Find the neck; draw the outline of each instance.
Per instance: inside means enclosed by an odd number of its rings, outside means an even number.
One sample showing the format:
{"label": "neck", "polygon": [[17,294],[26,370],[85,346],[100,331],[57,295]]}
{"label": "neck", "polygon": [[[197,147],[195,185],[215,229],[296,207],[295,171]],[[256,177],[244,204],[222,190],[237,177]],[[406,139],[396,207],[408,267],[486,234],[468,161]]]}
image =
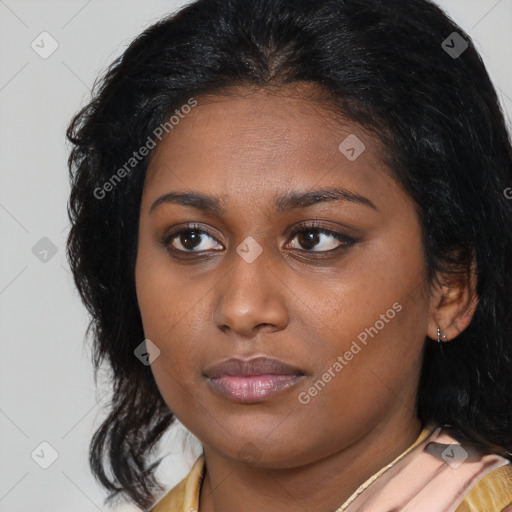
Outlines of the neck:
{"label": "neck", "polygon": [[421,431],[421,425],[417,417],[410,417],[384,425],[380,424],[367,432],[353,444],[327,456],[304,466],[282,469],[248,467],[244,464],[224,457],[204,446],[206,469],[200,495],[199,512],[238,512],[242,509],[246,512],[259,512],[263,510],[279,510],[283,512],[297,512],[297,510],[333,511],[340,507],[357,489],[365,481],[392,461],[416,441]]}

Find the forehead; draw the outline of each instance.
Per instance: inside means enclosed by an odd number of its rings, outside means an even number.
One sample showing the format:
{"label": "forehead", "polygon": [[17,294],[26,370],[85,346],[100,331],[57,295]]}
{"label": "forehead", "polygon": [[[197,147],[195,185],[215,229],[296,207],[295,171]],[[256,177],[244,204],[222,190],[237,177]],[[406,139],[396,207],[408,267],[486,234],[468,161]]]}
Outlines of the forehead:
{"label": "forehead", "polygon": [[390,179],[390,174],[381,157],[383,153],[380,141],[357,124],[341,118],[326,101],[321,101],[315,89],[306,91],[295,88],[272,90],[237,90],[217,95],[196,98],[198,104],[177,123],[162,140],[153,154],[146,178],[145,191],[156,192],[166,188],[194,189],[225,197],[243,194],[256,200],[290,188],[306,188],[345,184],[351,188],[373,186]]}

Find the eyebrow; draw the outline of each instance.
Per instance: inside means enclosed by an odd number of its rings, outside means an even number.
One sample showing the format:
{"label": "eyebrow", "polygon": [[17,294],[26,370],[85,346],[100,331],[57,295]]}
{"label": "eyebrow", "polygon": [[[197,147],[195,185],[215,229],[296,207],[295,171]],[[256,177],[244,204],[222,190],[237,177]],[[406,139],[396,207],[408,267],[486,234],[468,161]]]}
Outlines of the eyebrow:
{"label": "eyebrow", "polygon": [[[276,198],[273,203],[274,210],[279,213],[301,208],[306,208],[322,202],[344,201],[366,206],[378,211],[374,203],[367,198],[343,188],[334,187],[325,189],[303,192],[288,192]],[[209,196],[199,193],[189,193],[171,192],[160,197],[150,206],[149,214],[152,214],[159,205],[166,203],[172,203],[194,208],[208,214],[213,214],[219,216],[225,212],[225,208],[222,206],[220,198]]]}
{"label": "eyebrow", "polygon": [[322,202],[345,201],[369,207],[378,210],[373,202],[367,198],[343,188],[334,187],[332,188],[303,192],[290,192],[278,197],[274,203],[274,208],[277,212],[282,213],[289,210],[300,208],[305,208]]}

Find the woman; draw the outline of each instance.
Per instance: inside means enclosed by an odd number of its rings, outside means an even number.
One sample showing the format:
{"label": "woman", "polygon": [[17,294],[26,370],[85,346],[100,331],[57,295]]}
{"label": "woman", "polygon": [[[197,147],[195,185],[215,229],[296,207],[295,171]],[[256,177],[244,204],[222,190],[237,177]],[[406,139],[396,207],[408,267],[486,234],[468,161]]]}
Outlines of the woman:
{"label": "woman", "polygon": [[[97,479],[115,496],[126,496],[142,508],[162,512],[297,511],[506,511],[512,505],[512,301],[512,211],[508,193],[512,182],[512,149],[494,88],[469,37],[428,0],[199,0],[145,30],[110,68],[95,89],[93,100],[74,118],[67,135],[72,144],[69,255],[75,281],[92,318],[96,369],[105,358],[112,367],[114,383],[112,410],[91,441],[90,462]],[[186,479],[164,496],[154,474],[158,464],[152,452],[175,417],[202,442],[203,451]]]}

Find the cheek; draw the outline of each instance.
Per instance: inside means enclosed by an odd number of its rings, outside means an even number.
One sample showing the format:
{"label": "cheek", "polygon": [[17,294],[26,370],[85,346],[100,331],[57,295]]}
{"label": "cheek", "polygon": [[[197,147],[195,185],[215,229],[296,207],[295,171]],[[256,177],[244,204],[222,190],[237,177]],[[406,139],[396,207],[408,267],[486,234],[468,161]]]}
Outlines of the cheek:
{"label": "cheek", "polygon": [[334,275],[322,289],[314,287],[308,297],[308,306],[313,311],[312,318],[316,318],[315,323],[322,332],[325,343],[321,349],[316,351],[319,361],[317,379],[330,370],[336,376],[325,375],[333,382],[328,384],[332,401],[355,410],[361,409],[361,403],[371,411],[373,405],[379,407],[389,399],[394,400],[407,388],[407,393],[414,393],[421,362],[428,319],[429,303],[424,294],[424,266],[420,243],[408,246],[404,243],[386,244],[375,241],[372,248],[366,247],[356,255],[354,263],[346,266],[351,270]]}
{"label": "cheek", "polygon": [[184,294],[174,287],[162,287],[162,279],[153,281],[147,279],[138,290],[139,304],[145,337],[151,340],[160,350],[160,362],[173,361],[173,364],[166,365],[176,373],[182,368],[190,366],[190,362],[199,355],[194,350],[199,348],[194,332],[199,321],[197,312],[201,309],[193,297]]}
{"label": "cheek", "polygon": [[196,321],[194,306],[198,301],[196,290],[184,290],[180,285],[176,276],[172,276],[168,269],[168,262],[144,240],[142,235],[137,258],[135,274],[137,298],[143,326],[145,337],[153,342],[160,350],[160,355],[151,366],[158,384],[163,380],[170,379],[170,386],[166,386],[162,389],[174,388],[172,381],[175,379],[180,382],[187,379],[191,372],[188,371],[194,359],[193,347],[198,345],[190,342]]}
{"label": "cheek", "polygon": [[[330,341],[330,353],[349,349],[352,340],[359,338],[363,343],[374,338],[387,339],[387,345],[392,346],[396,343],[408,343],[404,340],[415,328],[418,333],[427,317],[429,303],[422,291],[425,284],[424,265],[420,247],[408,247],[375,240],[352,252],[343,264],[321,280],[300,282],[298,287],[301,291],[301,302],[307,305],[309,312],[309,326],[316,325]],[[382,342],[380,349],[386,348]]]}
{"label": "cheek", "polygon": [[197,386],[200,373],[199,362],[201,358],[200,347],[193,333],[198,321],[194,308],[194,301],[178,291],[164,287],[161,279],[144,279],[144,286],[139,287],[140,307],[145,337],[151,340],[160,349],[160,355],[151,363],[151,370],[160,393],[169,408],[179,415],[181,421],[183,410],[189,414],[203,416],[205,411],[198,410],[194,413],[195,407],[200,407],[200,403],[195,400],[192,392]]}
{"label": "cheek", "polygon": [[135,269],[135,279],[138,304],[146,337],[152,340],[158,345],[165,341],[177,329],[192,307],[196,291],[194,287],[184,285],[180,274],[170,271],[170,263],[164,248],[159,246],[150,236],[150,229],[141,223],[139,238],[139,244]]}
{"label": "cheek", "polygon": [[[391,319],[392,314],[386,317],[388,323],[374,319],[366,321],[351,319],[342,325],[341,319],[338,327],[339,336],[330,338],[329,350],[324,352],[322,362],[305,390],[311,401],[307,406],[314,415],[322,418],[319,437],[326,440],[334,439],[342,430],[348,439],[355,439],[361,431],[361,425],[368,427],[375,424],[392,411],[400,411],[407,416],[414,411],[418,381],[422,360],[423,337],[421,331],[412,319],[415,313],[405,306]],[[388,310],[384,309],[384,316]]]}

